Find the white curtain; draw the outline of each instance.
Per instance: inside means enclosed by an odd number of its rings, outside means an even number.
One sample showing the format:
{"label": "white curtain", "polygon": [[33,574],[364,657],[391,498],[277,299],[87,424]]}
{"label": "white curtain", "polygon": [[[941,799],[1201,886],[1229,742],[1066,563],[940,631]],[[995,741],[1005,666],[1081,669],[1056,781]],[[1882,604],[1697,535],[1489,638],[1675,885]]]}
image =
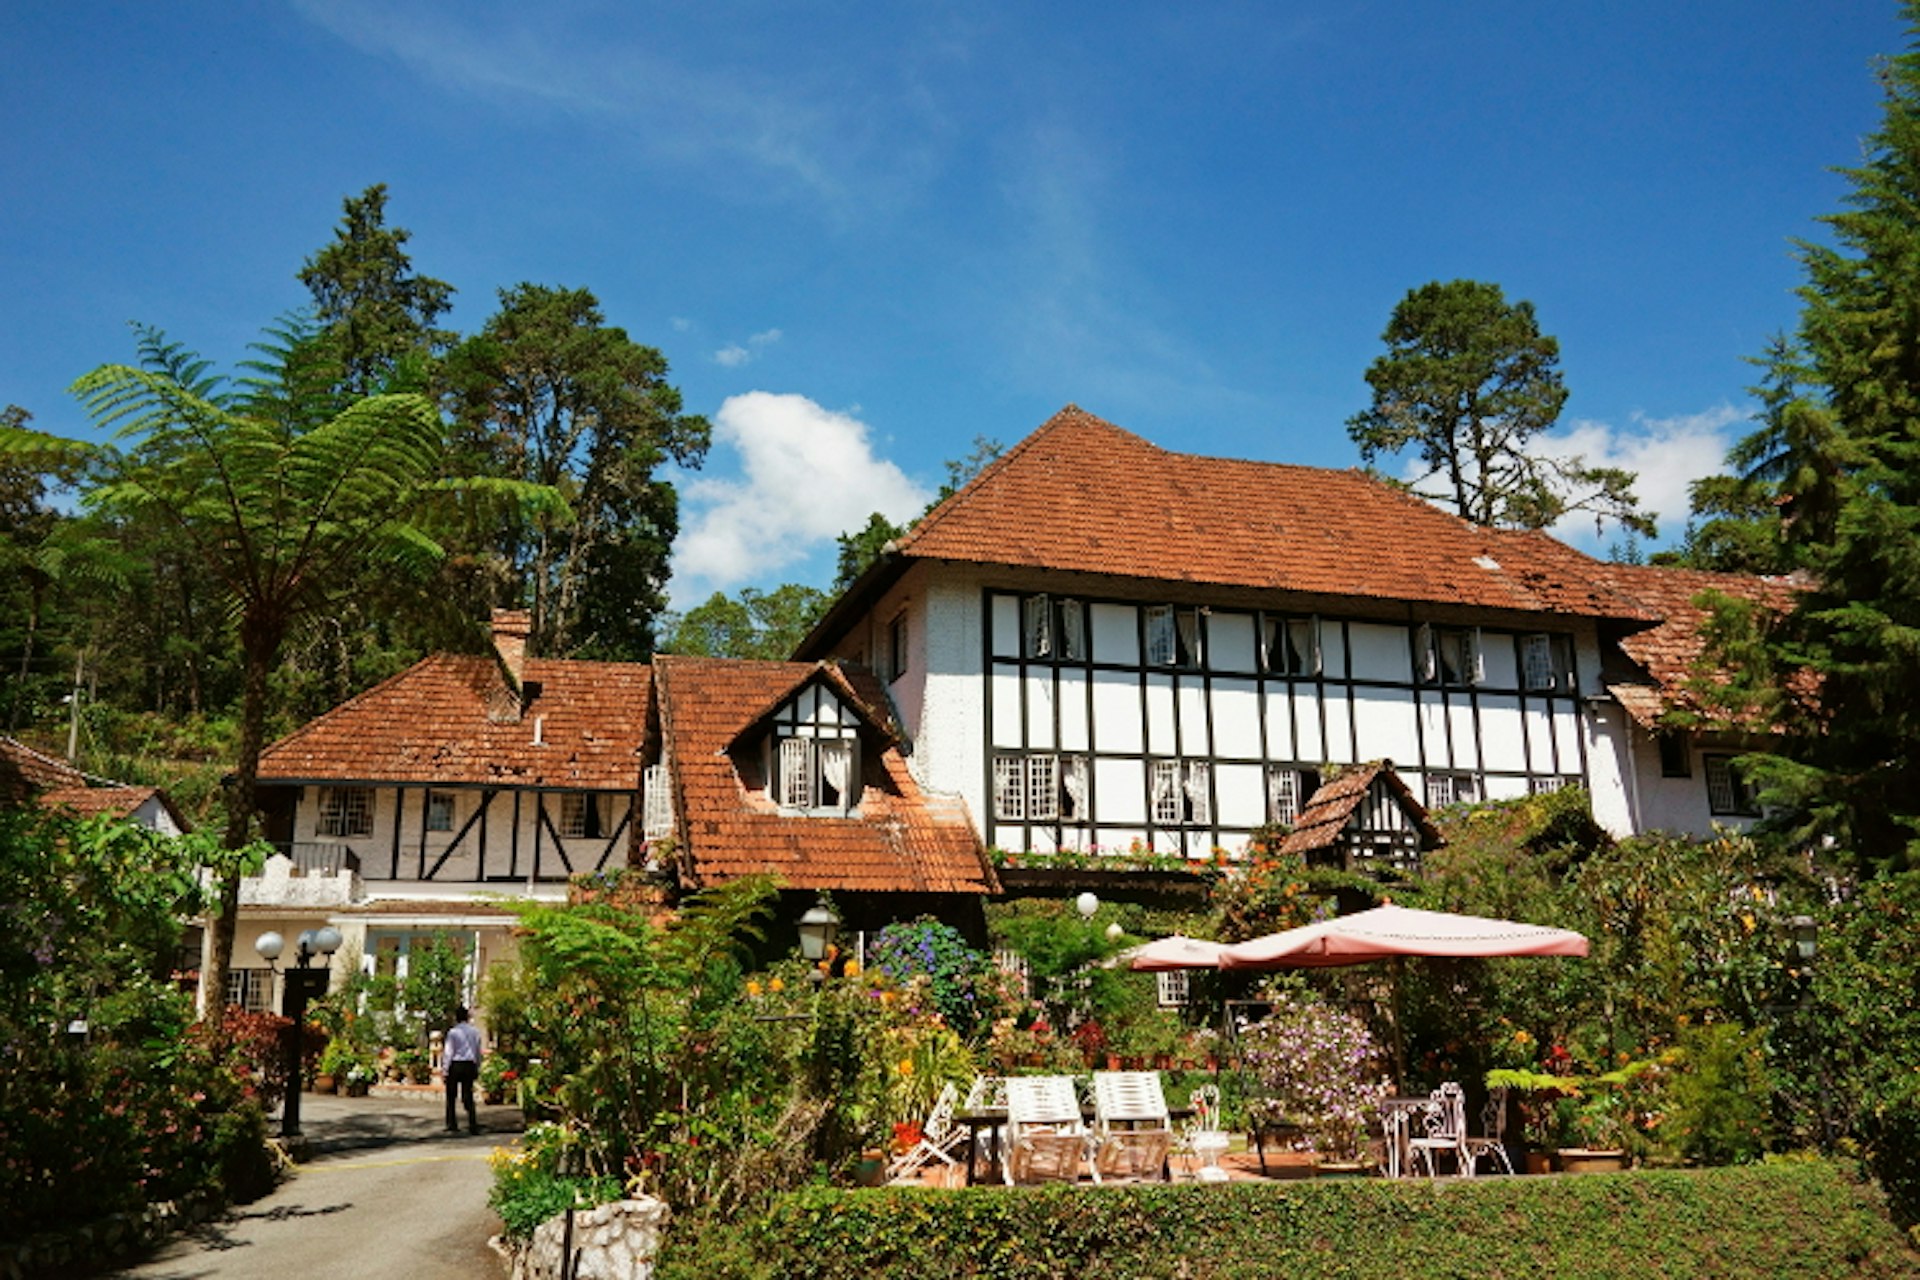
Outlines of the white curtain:
{"label": "white curtain", "polygon": [[1026,598],[1024,603],[1027,638],[1027,657],[1045,657],[1053,655],[1050,598],[1044,594]]}
{"label": "white curtain", "polygon": [[1210,823],[1210,765],[1205,762],[1196,761],[1187,763],[1186,769],[1185,790],[1191,822],[1202,824]]}
{"label": "white curtain", "polygon": [[841,807],[851,808],[852,798],[849,788],[852,772],[853,741],[849,739],[822,740],[818,745],[821,771],[824,782],[838,796]]}
{"label": "white curtain", "polygon": [[1065,762],[1064,787],[1068,800],[1068,810],[1064,817],[1070,821],[1085,821],[1087,817],[1088,781],[1088,759],[1084,756],[1069,756]]}
{"label": "white curtain", "polygon": [[1200,616],[1198,610],[1185,610],[1176,615],[1181,646],[1184,650],[1186,665],[1197,666],[1202,664]]}

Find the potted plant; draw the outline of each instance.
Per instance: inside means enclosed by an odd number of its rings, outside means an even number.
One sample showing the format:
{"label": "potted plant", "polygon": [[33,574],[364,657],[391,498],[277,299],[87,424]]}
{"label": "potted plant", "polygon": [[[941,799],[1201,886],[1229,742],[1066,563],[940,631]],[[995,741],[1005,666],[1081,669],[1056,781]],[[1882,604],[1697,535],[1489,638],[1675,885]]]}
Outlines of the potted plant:
{"label": "potted plant", "polygon": [[1359,1163],[1366,1125],[1389,1090],[1377,1047],[1363,1022],[1345,1011],[1315,999],[1290,996],[1277,1002],[1268,1018],[1245,1029],[1241,1035],[1242,1057],[1257,1096],[1248,1104],[1251,1116],[1282,1114],[1299,1125],[1306,1145],[1320,1156],[1323,1163],[1350,1165]]}
{"label": "potted plant", "polygon": [[378,1071],[371,1063],[364,1060],[357,1060],[347,1070],[345,1076],[345,1091],[347,1096],[362,1097],[367,1095],[371,1086],[378,1077]]}
{"label": "potted plant", "polygon": [[1558,1149],[1573,1142],[1569,1130],[1573,1105],[1579,1101],[1581,1087],[1578,1078],[1522,1068],[1489,1070],[1484,1080],[1490,1089],[1505,1087],[1517,1101],[1525,1147],[1525,1167],[1529,1173],[1545,1173],[1553,1170]]}

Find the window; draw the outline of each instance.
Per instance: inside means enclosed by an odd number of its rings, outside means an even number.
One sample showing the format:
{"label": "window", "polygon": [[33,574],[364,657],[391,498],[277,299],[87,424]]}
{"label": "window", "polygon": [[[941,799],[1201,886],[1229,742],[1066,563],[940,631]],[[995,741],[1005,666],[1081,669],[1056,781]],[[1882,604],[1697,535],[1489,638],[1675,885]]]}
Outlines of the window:
{"label": "window", "polygon": [[1072,599],[1055,600],[1044,594],[1025,598],[1022,602],[1023,626],[1023,653],[1027,658],[1084,661],[1087,655],[1085,616],[1083,602]]}
{"label": "window", "polygon": [[561,794],[559,833],[563,838],[598,838],[603,836],[600,796],[576,792]]}
{"label": "window", "polygon": [[664,764],[648,766],[643,775],[643,838],[653,840],[671,837],[674,829],[668,772]]}
{"label": "window", "polygon": [[1202,664],[1201,611],[1196,609],[1177,610],[1170,606],[1153,606],[1145,610],[1147,662],[1151,665],[1197,667]]}
{"label": "window", "polygon": [[1267,769],[1267,821],[1292,825],[1297,822],[1301,811],[1318,788],[1318,773],[1286,765],[1270,765]]}
{"label": "window", "polygon": [[1533,776],[1528,779],[1529,794],[1536,795],[1553,793],[1578,784],[1576,779],[1565,776]]}
{"label": "window", "polygon": [[1189,1002],[1189,971],[1182,969],[1158,972],[1157,977],[1157,1002],[1161,1007],[1182,1006]]}
{"label": "window", "polygon": [[1431,810],[1455,804],[1472,803],[1478,799],[1478,789],[1474,775],[1461,773],[1435,773],[1425,776],[1426,807]]}
{"label": "window", "polygon": [[894,617],[889,625],[889,681],[896,681],[907,672],[909,664],[908,645],[908,621],[907,612],[903,610]]}
{"label": "window", "polygon": [[775,765],[770,786],[771,796],[782,808],[839,812],[850,811],[857,800],[857,779],[853,738],[817,739],[809,737],[789,737],[775,741]]}
{"label": "window", "polygon": [[1703,756],[1711,813],[1738,816],[1760,816],[1761,810],[1754,790],[1740,775],[1731,756]]}
{"label": "window", "polygon": [[338,837],[358,837],[370,835],[372,831],[371,812],[371,789],[356,787],[324,787],[320,789],[317,834]]}
{"label": "window", "polygon": [[1274,615],[1263,615],[1260,620],[1261,642],[1260,662],[1263,670],[1273,674],[1302,675],[1318,675],[1322,669],[1319,619],[1315,617],[1299,618],[1285,618]]}
{"label": "window", "polygon": [[1087,821],[1088,762],[1085,756],[1057,756],[1046,752],[1024,756],[998,755],[994,762],[994,815],[997,820],[1015,822],[1060,822],[1077,823]]}
{"label": "window", "polygon": [[1438,628],[1423,624],[1416,633],[1416,655],[1419,665],[1420,678],[1423,682],[1447,685],[1469,685],[1481,683],[1484,677],[1484,666],[1480,652],[1480,637],[1478,629]]}
{"label": "window", "polygon": [[1159,826],[1210,825],[1210,765],[1202,761],[1157,760],[1150,762],[1151,808],[1154,823]]}
{"label": "window", "polygon": [[1531,691],[1559,689],[1569,691],[1574,688],[1571,638],[1566,636],[1535,633],[1521,637],[1521,663],[1524,688]]}
{"label": "window", "polygon": [[1665,730],[1656,735],[1662,776],[1669,778],[1685,778],[1692,776],[1690,743],[1686,732],[1674,730]]}
{"label": "window", "polygon": [[227,975],[227,1005],[251,1012],[265,1012],[269,1010],[273,977],[272,970],[259,968],[231,968]]}
{"label": "window", "polygon": [[425,809],[425,829],[429,832],[451,832],[454,826],[455,808],[455,797],[451,792],[429,791],[426,796]]}

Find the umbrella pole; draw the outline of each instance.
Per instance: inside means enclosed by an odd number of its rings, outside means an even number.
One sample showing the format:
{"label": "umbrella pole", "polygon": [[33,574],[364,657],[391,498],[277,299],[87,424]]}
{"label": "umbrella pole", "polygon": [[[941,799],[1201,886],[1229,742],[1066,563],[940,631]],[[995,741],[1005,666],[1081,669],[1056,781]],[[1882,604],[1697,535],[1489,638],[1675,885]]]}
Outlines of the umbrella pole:
{"label": "umbrella pole", "polygon": [[1392,1063],[1395,1091],[1404,1091],[1407,1079],[1405,1041],[1402,1026],[1401,994],[1404,971],[1404,957],[1394,956],[1389,960],[1389,1014]]}

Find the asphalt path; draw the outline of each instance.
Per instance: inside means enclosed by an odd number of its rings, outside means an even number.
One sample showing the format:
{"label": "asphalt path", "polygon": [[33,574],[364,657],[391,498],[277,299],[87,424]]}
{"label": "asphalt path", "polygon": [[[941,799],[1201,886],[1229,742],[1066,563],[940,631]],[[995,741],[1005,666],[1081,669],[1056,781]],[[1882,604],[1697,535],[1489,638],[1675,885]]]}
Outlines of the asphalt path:
{"label": "asphalt path", "polygon": [[508,1107],[482,1107],[480,1135],[444,1134],[441,1102],[418,1098],[347,1098],[308,1094],[302,1100],[302,1127],[309,1151],[295,1173],[268,1196],[173,1238],[140,1264],[112,1274],[140,1280],[226,1280],[230,1278],[328,1276],[366,1280],[460,1280],[505,1275],[505,1265],[486,1243],[501,1225],[487,1205],[490,1153],[518,1140],[519,1112]]}

